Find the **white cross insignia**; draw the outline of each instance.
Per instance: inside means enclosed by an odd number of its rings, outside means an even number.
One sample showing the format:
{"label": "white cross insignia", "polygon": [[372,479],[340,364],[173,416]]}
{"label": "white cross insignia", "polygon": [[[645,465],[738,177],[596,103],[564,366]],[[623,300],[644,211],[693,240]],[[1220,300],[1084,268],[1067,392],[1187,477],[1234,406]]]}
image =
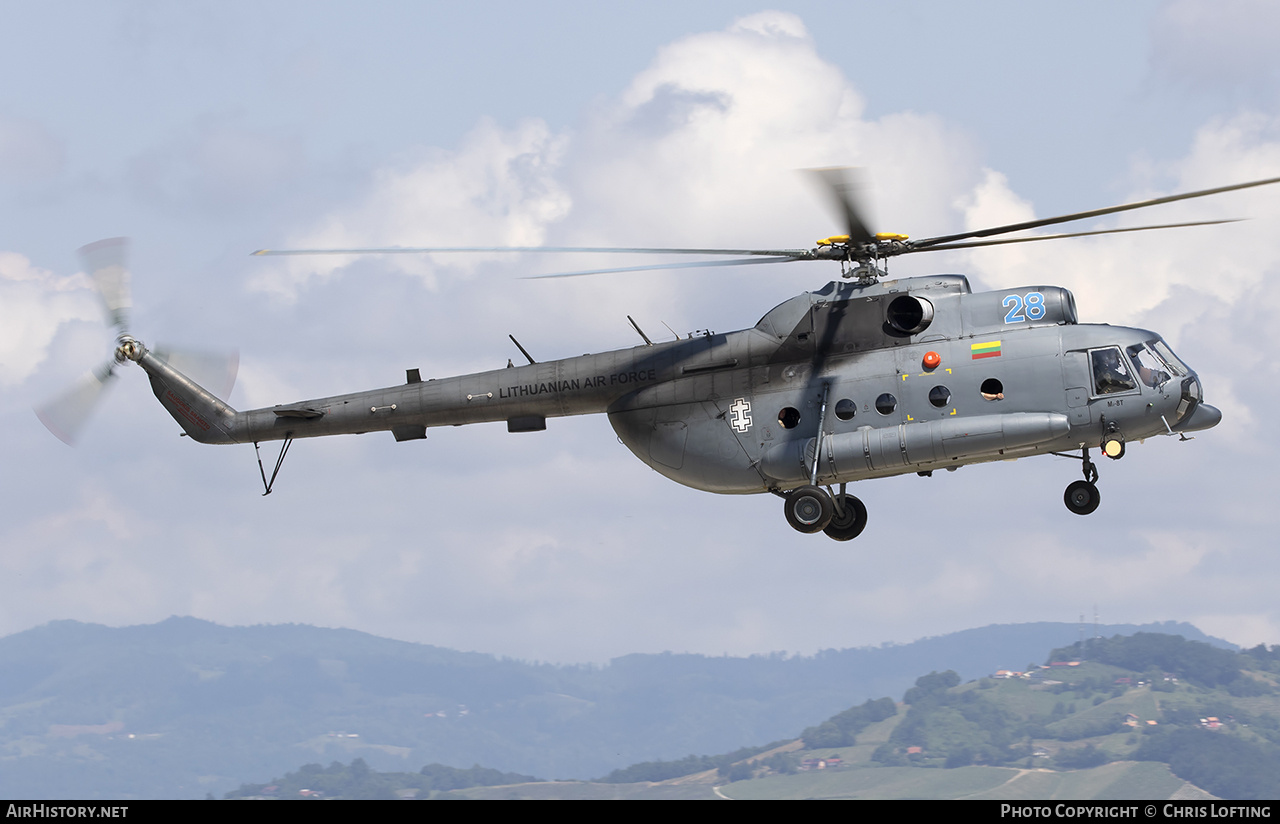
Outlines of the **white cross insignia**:
{"label": "white cross insignia", "polygon": [[731,425],[734,430],[739,433],[745,433],[750,427],[752,423],[752,419],[750,415],[751,403],[744,398],[737,398],[732,404],[730,408],[731,414]]}

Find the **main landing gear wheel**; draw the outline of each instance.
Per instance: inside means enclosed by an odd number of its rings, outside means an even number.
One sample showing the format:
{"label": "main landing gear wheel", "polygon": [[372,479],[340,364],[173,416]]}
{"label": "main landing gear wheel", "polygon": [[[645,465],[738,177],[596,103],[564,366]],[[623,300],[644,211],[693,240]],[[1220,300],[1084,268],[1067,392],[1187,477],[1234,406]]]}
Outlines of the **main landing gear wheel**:
{"label": "main landing gear wheel", "polygon": [[849,541],[859,536],[866,526],[868,517],[865,505],[855,496],[842,494],[837,497],[835,509],[832,519],[823,531],[829,537],[838,541]]}
{"label": "main landing gear wheel", "polygon": [[1081,480],[1071,483],[1067,488],[1064,495],[1064,501],[1068,509],[1072,512],[1079,515],[1087,515],[1095,511],[1100,503],[1100,493],[1095,484],[1088,481]]}
{"label": "main landing gear wheel", "polygon": [[793,490],[784,497],[784,510],[788,523],[799,532],[809,534],[821,531],[831,522],[834,511],[832,500],[826,492],[817,486],[806,485]]}

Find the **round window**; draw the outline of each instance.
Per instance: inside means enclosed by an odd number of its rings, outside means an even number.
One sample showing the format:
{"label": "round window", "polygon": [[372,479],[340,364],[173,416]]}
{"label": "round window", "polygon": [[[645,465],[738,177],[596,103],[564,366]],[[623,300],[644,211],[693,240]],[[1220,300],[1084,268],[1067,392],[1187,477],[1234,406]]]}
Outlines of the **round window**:
{"label": "round window", "polygon": [[848,399],[842,399],[835,405],[835,413],[838,418],[843,421],[847,421],[853,418],[856,413],[856,404],[852,401]]}
{"label": "round window", "polygon": [[785,429],[793,429],[800,423],[800,414],[797,409],[790,407],[786,407],[779,412],[778,419],[780,425]]}
{"label": "round window", "polygon": [[932,388],[929,393],[929,400],[932,405],[938,408],[944,407],[949,402],[950,396],[949,388],[939,385]]}
{"label": "round window", "polygon": [[876,399],[876,408],[879,413],[883,415],[890,415],[896,408],[897,401],[895,396],[890,393],[883,393]]}
{"label": "round window", "polygon": [[993,378],[988,378],[981,383],[980,392],[985,400],[1001,400],[1004,398],[1003,385],[1000,380]]}

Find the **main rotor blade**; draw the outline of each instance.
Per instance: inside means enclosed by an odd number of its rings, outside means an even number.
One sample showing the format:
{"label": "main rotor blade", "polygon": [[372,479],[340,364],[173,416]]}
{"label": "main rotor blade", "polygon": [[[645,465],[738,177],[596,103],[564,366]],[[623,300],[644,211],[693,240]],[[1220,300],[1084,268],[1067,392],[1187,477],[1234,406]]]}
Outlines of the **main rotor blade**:
{"label": "main rotor blade", "polygon": [[851,244],[855,245],[874,242],[874,234],[870,231],[862,217],[862,210],[858,208],[859,192],[867,188],[853,175],[858,171],[849,167],[832,167],[806,170],[811,179],[825,192],[841,219]]}
{"label": "main rotor blade", "polygon": [[180,349],[159,344],[150,350],[152,355],[166,362],[175,369],[219,398],[225,401],[229,396],[234,386],[238,371],[239,359],[238,352],[212,352]]}
{"label": "main rotor blade", "polygon": [[79,433],[96,408],[104,390],[114,378],[114,361],[109,361],[82,376],[71,388],[36,411],[37,416],[50,432],[68,445],[73,445]]}
{"label": "main rotor blade", "polygon": [[1268,185],[1280,182],[1280,176],[1267,179],[1179,194],[1133,203],[996,227],[975,231],[923,239],[908,242],[911,251],[924,250],[945,243],[976,237],[985,237],[1106,215],[1259,186]]}
{"label": "main rotor blade", "polygon": [[83,266],[91,276],[106,311],[108,325],[115,329],[117,336],[128,333],[129,311],[131,307],[130,276],[127,266],[128,238],[109,238],[83,246],[79,250]]}
{"label": "main rotor blade", "polygon": [[543,279],[573,277],[592,275],[660,270],[736,266],[791,262],[795,261],[813,259],[807,255],[803,257],[796,256],[716,261],[703,261],[659,264],[631,267],[612,268],[532,276],[527,276],[521,279]]}
{"label": "main rotor blade", "polygon": [[1191,222],[1133,227],[1036,236],[1020,238],[941,244],[918,249],[911,249],[908,251],[926,251],[949,250],[1021,243],[1053,239],[1060,239],[1164,229],[1223,224],[1242,221],[1244,219],[1223,219],[1217,220]]}
{"label": "main rotor blade", "polygon": [[747,256],[790,257],[809,255],[808,250],[798,249],[768,250],[736,249],[670,248],[604,247],[533,247],[495,246],[491,247],[394,247],[372,248],[276,250],[264,249],[252,252],[251,256],[349,255],[372,254],[491,253],[589,253],[612,254],[730,255]]}

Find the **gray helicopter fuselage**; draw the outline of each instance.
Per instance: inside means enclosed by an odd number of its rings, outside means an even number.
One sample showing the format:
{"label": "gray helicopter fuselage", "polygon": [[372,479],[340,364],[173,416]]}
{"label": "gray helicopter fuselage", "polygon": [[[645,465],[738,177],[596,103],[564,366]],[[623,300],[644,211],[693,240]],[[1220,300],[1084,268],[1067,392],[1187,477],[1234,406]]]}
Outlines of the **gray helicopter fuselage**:
{"label": "gray helicopter fuselage", "polygon": [[1126,440],[1212,427],[1220,415],[1201,401],[1199,381],[1154,333],[1132,328],[1078,324],[1072,295],[1061,287],[1035,286],[974,294],[963,276],[945,275],[866,284],[837,282],[774,307],[754,328],[455,377],[409,381],[401,385],[238,413],[148,352],[139,359],[162,403],[193,439],[207,443],[245,443],[387,430],[399,440],[422,439],[429,427],[505,421],[512,432],[542,430],[547,418],[606,412],[621,441],[647,465],[678,483],[713,492],[746,494],[888,476],[1095,446],[1108,434]]}

